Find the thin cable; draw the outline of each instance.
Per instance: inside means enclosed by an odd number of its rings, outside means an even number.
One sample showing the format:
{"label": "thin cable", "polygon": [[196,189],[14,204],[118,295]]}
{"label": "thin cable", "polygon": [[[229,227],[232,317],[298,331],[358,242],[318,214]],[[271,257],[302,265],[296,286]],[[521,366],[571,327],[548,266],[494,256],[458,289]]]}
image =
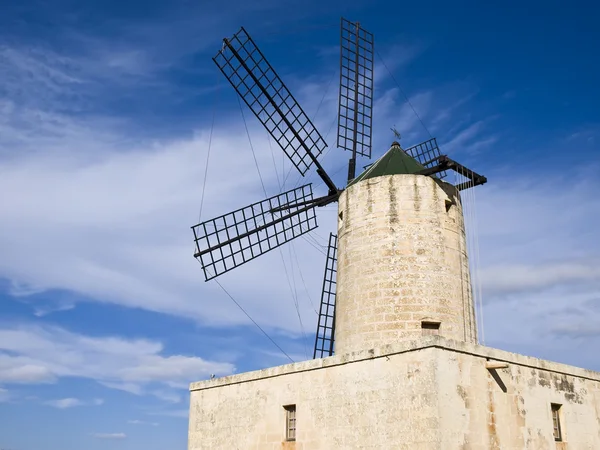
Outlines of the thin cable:
{"label": "thin cable", "polygon": [[[469,314],[475,322],[477,330],[479,326],[479,321],[477,320],[478,310],[478,304],[477,293],[474,288],[476,284],[476,275],[475,260],[471,258],[473,246],[473,238],[472,215],[473,208],[472,199],[470,188],[469,179],[467,178],[463,169],[461,169],[461,176],[460,183],[466,182],[465,197],[465,210],[462,215],[466,215],[467,227],[467,252],[469,264],[470,282],[471,297],[473,305],[469,305]],[[479,331],[478,333],[478,342],[479,340]]]}
{"label": "thin cable", "polygon": [[[476,294],[475,290],[473,288],[475,282],[474,269],[475,262],[470,257],[472,246],[471,212],[472,212],[468,180],[464,173],[463,169],[460,169],[458,173],[455,177],[457,184],[466,182],[466,189],[462,191],[463,203],[463,220],[465,224],[466,232],[466,244],[465,253],[468,260],[468,270],[470,282],[468,288],[471,295],[471,301],[472,305],[467,305],[469,311],[466,311],[472,322],[474,319],[476,328],[478,329],[479,325],[477,318],[478,310]],[[475,317],[471,317],[474,313]]]}
{"label": "thin cable", "polygon": [[[327,240],[313,229],[307,236],[311,236],[310,237],[318,246],[323,248],[327,248]],[[320,206],[321,210],[325,210],[329,209],[333,206],[332,205],[329,205],[325,206],[321,207]],[[317,239],[315,238],[319,238],[321,240],[321,244]],[[337,205],[333,207],[337,210]]]}
{"label": "thin cable", "polygon": [[481,332],[481,343],[484,344],[485,340],[485,333],[483,320],[482,301],[479,286],[480,282],[479,259],[477,254],[478,250],[478,240],[476,224],[475,198],[474,181],[473,179],[470,184],[471,218],[472,240],[472,251],[474,266],[473,265],[474,285],[475,296],[477,303],[479,316],[478,320]]}
{"label": "thin cable", "polygon": [[483,316],[483,303],[481,286],[480,271],[479,245],[476,212],[476,207],[474,185],[474,181],[466,177],[461,170],[462,178],[458,181],[461,183],[466,181],[467,184],[465,192],[466,218],[468,225],[468,232],[467,234],[469,246],[470,263],[472,278],[471,282],[472,288],[473,307],[479,336],[478,342],[485,345],[485,330]]}
{"label": "thin cable", "polygon": [[265,197],[268,197],[266,189],[263,180],[258,163],[256,156],[251,139],[249,131],[243,110],[239,95],[237,98],[244,124],[246,132],[248,138],[252,153],[255,164],[263,190]]}
{"label": "thin cable", "polygon": [[[463,313],[463,338],[468,341],[467,330],[473,330],[473,325],[474,317],[472,317],[472,311],[470,310],[468,302],[469,296],[465,295],[463,260],[464,255],[468,254],[466,247],[467,243],[466,228],[464,213],[464,208],[462,196],[457,189],[456,196],[457,200],[456,211],[457,217],[459,214],[458,206],[460,205],[460,214],[462,215],[463,223],[463,228],[465,228],[465,243],[464,241],[465,249],[463,246],[462,234],[460,232],[457,237],[458,241],[457,246],[459,253],[460,279],[461,281],[461,292]],[[460,183],[459,174],[455,172],[454,175],[454,185],[456,186]],[[469,323],[470,327],[467,327],[467,318],[469,318]],[[467,294],[469,293],[468,288],[467,286]],[[471,297],[471,304],[473,300]]]}
{"label": "thin cable", "polygon": [[[305,281],[301,271],[299,270],[300,275],[305,291],[310,303],[312,308],[318,317],[318,313],[314,304],[311,297]],[[300,270],[300,266],[297,254],[292,242],[292,247],[297,266]]]}
{"label": "thin cable", "polygon": [[271,143],[271,137],[267,131],[267,139],[269,146],[271,154],[276,177],[279,189],[279,193],[283,193],[282,184],[280,180],[279,173],[277,169],[277,164],[276,164],[274,152]]}
{"label": "thin cable", "polygon": [[336,68],[331,77],[325,91],[324,92],[316,111],[313,116],[313,122],[316,122],[316,118],[323,103],[329,91],[332,82],[338,72],[337,68]]}
{"label": "thin cable", "polygon": [[310,240],[310,234],[305,234],[307,235],[301,235],[300,237],[307,242],[307,243],[318,251],[322,254],[326,255],[326,254],[321,247],[321,245]]}
{"label": "thin cable", "polygon": [[306,335],[303,324],[300,311],[297,289],[295,281],[294,272],[293,262],[291,258],[291,246],[289,246],[290,262],[290,268],[292,275],[292,279],[291,283],[290,280],[285,262],[283,255],[283,251],[280,251],[282,261],[292,296],[295,306],[297,314],[299,321],[301,332],[303,339],[303,344],[305,352],[305,356],[308,360],[308,350],[306,342]]}
{"label": "thin cable", "polygon": [[431,138],[433,138],[432,134],[431,134],[421,118],[414,107],[410,101],[408,97],[390,70],[381,56],[377,50],[376,52],[377,55],[395,83],[418,119],[425,130]]}
{"label": "thin cable", "polygon": [[477,191],[473,190],[473,207],[474,211],[473,218],[473,224],[475,244],[474,249],[475,254],[474,256],[476,260],[477,280],[476,289],[477,287],[478,293],[480,314],[481,328],[481,332],[482,344],[485,345],[485,337],[484,316],[483,303],[482,286],[481,273],[480,252],[479,237],[477,216],[475,208],[476,208],[476,192]]}
{"label": "thin cable", "polygon": [[213,134],[216,117],[216,113],[218,101],[220,90],[220,75],[217,78],[217,86],[213,103],[213,113],[211,127],[209,137],[209,141],[208,150],[205,169],[203,183],[199,213],[198,223],[201,223],[201,218],[206,187],[207,178],[210,156],[211,151]]}
{"label": "thin cable", "polygon": [[217,279],[213,279],[217,284],[225,293],[252,322],[279,350],[293,363],[296,362],[267,334],[260,326],[244,309],[233,297],[219,282]]}
{"label": "thin cable", "polygon": [[[339,72],[338,67],[334,72],[333,72],[326,89],[322,97],[318,107],[313,117],[312,121],[315,122],[319,111],[330,89],[332,82],[335,77]],[[327,132],[323,139],[326,143],[332,128],[338,117],[337,111],[336,115]],[[327,150],[321,157],[321,162],[327,156],[333,147],[329,146]],[[298,183],[299,184],[303,177],[302,175],[299,175],[293,187],[298,187]],[[290,167],[285,177],[284,182],[287,180],[292,171],[294,167]],[[315,172],[311,172],[307,178],[307,182],[313,176]]]}

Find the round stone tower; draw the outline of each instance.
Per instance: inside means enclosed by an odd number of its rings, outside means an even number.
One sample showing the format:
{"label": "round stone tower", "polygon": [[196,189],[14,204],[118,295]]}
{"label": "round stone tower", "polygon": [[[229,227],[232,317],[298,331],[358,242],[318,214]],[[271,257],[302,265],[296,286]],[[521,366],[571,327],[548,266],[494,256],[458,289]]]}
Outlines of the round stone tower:
{"label": "round stone tower", "polygon": [[424,168],[403,151],[395,142],[389,151],[366,171],[354,180],[339,198],[337,283],[335,329],[335,353],[340,354],[379,347],[399,340],[417,339],[424,335],[437,334],[448,338],[475,343],[477,339],[476,325],[471,290],[464,223],[459,192],[451,185],[433,177],[414,174]]}

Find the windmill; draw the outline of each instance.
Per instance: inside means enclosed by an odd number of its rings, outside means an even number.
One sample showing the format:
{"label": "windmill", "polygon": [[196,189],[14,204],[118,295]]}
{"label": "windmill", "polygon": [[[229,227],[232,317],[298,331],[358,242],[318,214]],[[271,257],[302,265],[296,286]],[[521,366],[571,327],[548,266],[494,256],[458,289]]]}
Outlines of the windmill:
{"label": "windmill", "polygon": [[[240,266],[317,228],[316,208],[336,202],[346,187],[377,168],[372,164],[361,176],[356,177],[356,156],[371,158],[373,86],[373,66],[374,44],[373,35],[365,30],[360,25],[341,18],[341,31],[340,72],[337,138],[337,147],[351,152],[348,168],[347,186],[338,188],[318,160],[327,145],[324,139],[250,36],[243,27],[231,38],[223,38],[223,46],[213,60],[238,94],[277,143],[303,177],[313,169],[329,189],[325,196],[315,197],[310,183],[192,226],[196,248],[193,256],[201,262],[206,282]],[[335,309],[337,261],[337,235],[330,233],[313,357],[333,356],[335,336]],[[392,146],[395,151],[411,157],[417,174],[444,179],[447,170],[453,169],[469,180],[454,186],[459,190],[485,183],[486,178],[464,167],[440,152],[436,139],[434,138],[403,151],[396,141]]]}

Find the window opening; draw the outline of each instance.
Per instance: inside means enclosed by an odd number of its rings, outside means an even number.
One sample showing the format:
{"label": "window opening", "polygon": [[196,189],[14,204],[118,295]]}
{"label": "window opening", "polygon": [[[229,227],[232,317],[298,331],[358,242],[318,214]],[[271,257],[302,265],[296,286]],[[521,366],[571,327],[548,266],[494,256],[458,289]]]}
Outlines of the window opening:
{"label": "window opening", "polygon": [[562,441],[562,434],[560,420],[560,412],[561,404],[551,404],[552,415],[553,425],[553,432],[555,441]]}
{"label": "window opening", "polygon": [[284,407],[286,414],[286,441],[296,441],[296,405],[288,405]]}

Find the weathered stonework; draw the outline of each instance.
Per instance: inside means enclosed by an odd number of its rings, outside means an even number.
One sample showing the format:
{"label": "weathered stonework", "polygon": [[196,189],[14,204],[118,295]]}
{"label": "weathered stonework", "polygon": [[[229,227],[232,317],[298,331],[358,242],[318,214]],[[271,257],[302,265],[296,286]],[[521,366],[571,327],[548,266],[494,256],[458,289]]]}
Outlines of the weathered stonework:
{"label": "weathered stonework", "polygon": [[404,174],[382,176],[361,181],[345,190],[339,199],[338,246],[335,346],[336,353],[344,353],[377,347],[400,340],[418,338],[422,333],[420,322],[429,320],[441,322],[439,334],[446,337],[473,343],[477,341],[462,208],[458,191],[450,184],[425,176]]}
{"label": "weathered stonework", "polygon": [[[600,373],[594,372],[467,343],[447,340],[439,336],[427,336],[417,340],[401,342],[374,349],[293,364],[191,384],[189,450],[231,450],[291,448],[309,450],[350,449],[516,449],[600,449]],[[297,408],[297,441],[285,442],[285,418],[283,405],[295,404]],[[564,442],[555,443],[550,404],[561,404],[561,420]],[[508,368],[492,370],[485,367],[490,361],[508,363]]]}

